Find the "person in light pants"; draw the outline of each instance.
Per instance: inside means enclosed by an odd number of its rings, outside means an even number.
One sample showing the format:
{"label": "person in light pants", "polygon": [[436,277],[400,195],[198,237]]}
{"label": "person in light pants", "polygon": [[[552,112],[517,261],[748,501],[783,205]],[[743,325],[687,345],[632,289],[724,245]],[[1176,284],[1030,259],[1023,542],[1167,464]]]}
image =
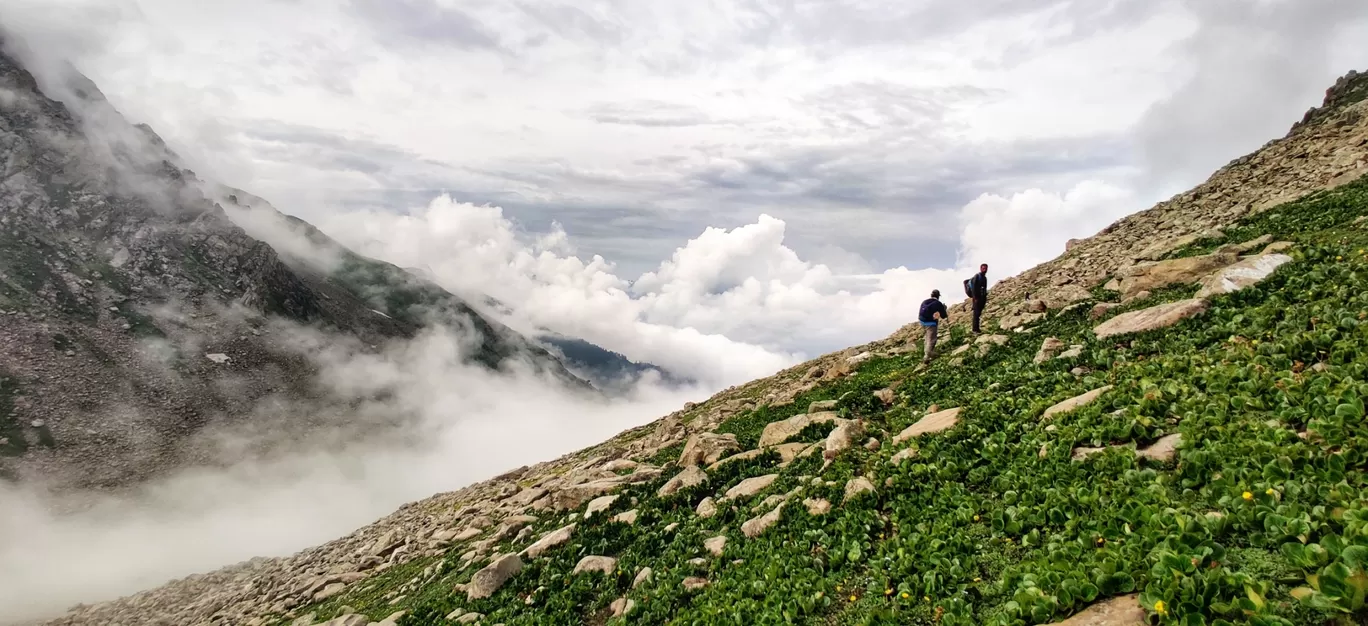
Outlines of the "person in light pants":
{"label": "person in light pants", "polygon": [[938,336],[938,325],[941,320],[948,320],[948,308],[939,300],[941,292],[937,289],[931,292],[931,297],[922,303],[919,312],[919,321],[924,328],[925,338],[924,356],[923,363],[927,363],[932,359]]}

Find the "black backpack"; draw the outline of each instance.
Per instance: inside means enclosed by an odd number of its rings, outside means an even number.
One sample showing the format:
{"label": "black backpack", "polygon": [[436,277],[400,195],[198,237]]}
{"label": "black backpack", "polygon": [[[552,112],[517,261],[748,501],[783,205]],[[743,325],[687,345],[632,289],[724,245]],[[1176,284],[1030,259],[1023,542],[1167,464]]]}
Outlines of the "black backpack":
{"label": "black backpack", "polygon": [[974,277],[963,280],[964,289],[966,296],[973,298],[972,282],[974,281]]}

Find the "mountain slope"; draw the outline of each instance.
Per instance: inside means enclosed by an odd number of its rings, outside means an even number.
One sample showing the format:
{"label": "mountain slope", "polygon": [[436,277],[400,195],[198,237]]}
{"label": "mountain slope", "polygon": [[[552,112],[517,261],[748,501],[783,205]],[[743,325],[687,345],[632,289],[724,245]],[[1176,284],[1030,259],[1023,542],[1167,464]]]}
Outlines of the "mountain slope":
{"label": "mountain slope", "polygon": [[286,558],[255,560],[73,613],[49,624],[250,624],[369,623],[403,610],[390,622],[405,626],[454,623],[811,624],[1035,624],[1086,612],[1071,624],[1211,623],[1308,624],[1363,622],[1368,478],[1363,472],[1368,293],[1368,77],[1350,73],[1285,137],[1224,167],[1199,187],[1072,244],[1061,257],[993,286],[988,318],[1013,331],[969,343],[956,311],[943,358],[922,368],[914,328],[732,389],[600,445],[408,506],[354,534]]}
{"label": "mountain slope", "polygon": [[185,462],[212,461],[212,450],[193,444],[199,436],[250,418],[274,433],[268,445],[282,446],[315,426],[320,413],[342,413],[365,398],[338,398],[317,382],[317,371],[291,333],[305,327],[354,345],[357,351],[375,350],[389,340],[413,338],[436,321],[470,335],[468,359],[494,369],[529,365],[547,376],[590,390],[542,347],[479,315],[455,297],[396,268],[335,247],[343,266],[328,275],[246,233],[202,190],[208,185],[183,168],[149,127],[130,125],[87,79],[77,76],[67,83],[41,86],[8,49],[0,55],[0,387],[0,477],[41,479],[63,487],[118,486]]}

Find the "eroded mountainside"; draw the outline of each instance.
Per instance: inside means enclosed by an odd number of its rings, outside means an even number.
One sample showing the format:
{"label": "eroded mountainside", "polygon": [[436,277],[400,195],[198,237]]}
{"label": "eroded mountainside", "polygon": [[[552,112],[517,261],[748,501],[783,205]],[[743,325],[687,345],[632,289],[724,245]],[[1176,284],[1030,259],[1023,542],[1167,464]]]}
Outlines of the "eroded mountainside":
{"label": "eroded mountainside", "polygon": [[526,363],[556,379],[590,389],[542,347],[478,313],[441,288],[393,266],[356,255],[333,243],[341,265],[325,269],[246,234],[204,190],[208,185],[186,170],[149,127],[130,125],[89,81],[77,77],[64,84],[42,85],[8,52],[0,52],[0,387],[0,479],[40,479],[60,487],[118,486],[178,464],[208,460],[209,449],[195,444],[198,436],[247,418],[269,428],[277,445],[313,428],[316,415],[341,413],[366,399],[342,397],[318,384],[317,369],[293,335],[301,327],[321,332],[364,353],[392,339],[410,339],[437,322],[467,333],[474,343],[469,359],[493,368]]}
{"label": "eroded mountainside", "polygon": [[1368,562],[1368,481],[1361,462],[1368,450],[1363,398],[1368,397],[1368,177],[1368,77],[1350,73],[1286,136],[1226,166],[1198,187],[1071,245],[1059,258],[993,286],[989,316],[1001,332],[971,339],[955,310],[944,357],[923,368],[913,328],[724,392],[597,446],[410,505],[350,535],[286,558],[257,559],[109,603],[80,608],[50,624],[399,624],[1037,624],[1310,624],[1363,623]]}

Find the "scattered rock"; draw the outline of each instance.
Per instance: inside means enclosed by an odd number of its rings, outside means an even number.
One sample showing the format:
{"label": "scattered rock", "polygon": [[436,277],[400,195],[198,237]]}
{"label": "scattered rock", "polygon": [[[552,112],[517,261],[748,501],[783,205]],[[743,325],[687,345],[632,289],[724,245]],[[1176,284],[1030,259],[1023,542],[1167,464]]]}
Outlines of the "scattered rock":
{"label": "scattered rock", "polygon": [[881,449],[881,443],[879,439],[875,438],[870,438],[864,445],[865,449],[872,451],[877,451]]}
{"label": "scattered rock", "polygon": [[367,626],[370,620],[366,616],[357,614],[348,614],[332,619],[320,626]]}
{"label": "scattered rock", "polygon": [[742,524],[742,532],[748,538],[753,538],[758,536],[778,522],[782,515],[782,510],[785,503],[782,502],[771,511],[765,514],[749,520]]}
{"label": "scattered rock", "polygon": [[619,514],[613,517],[612,521],[624,523],[630,525],[635,524],[638,518],[638,511],[634,509]]}
{"label": "scattered rock", "polygon": [[620,497],[615,495],[603,496],[590,501],[586,509],[585,516],[586,519],[593,515],[609,508]]}
{"label": "scattered rock", "polygon": [[813,401],[808,408],[807,413],[811,414],[829,411],[833,411],[839,402],[836,400],[824,400],[822,401]]}
{"label": "scattered rock", "polygon": [[841,452],[849,448],[865,435],[865,427],[863,422],[859,420],[845,422],[839,425],[829,433],[824,445],[824,458],[828,460],[834,459]]}
{"label": "scattered rock", "polygon": [[1033,362],[1039,364],[1051,359],[1064,349],[1065,345],[1062,341],[1054,337],[1048,337],[1043,341],[1042,345],[1034,357]]}
{"label": "scattered rock", "polygon": [[1046,409],[1042,416],[1043,421],[1051,418],[1055,415],[1065,413],[1087,405],[1096,400],[1105,393],[1113,388],[1111,384],[1060,402]]}
{"label": "scattered rock", "polygon": [[467,593],[468,601],[490,597],[501,588],[506,581],[522,569],[522,562],[517,554],[509,554],[496,559],[489,565],[474,574],[467,586]]}
{"label": "scattered rock", "polygon": [[914,448],[906,448],[893,455],[889,460],[889,463],[895,466],[908,459],[915,458],[919,452]]}
{"label": "scattered rock", "polygon": [[696,508],[696,514],[704,519],[713,517],[717,512],[717,507],[712,497],[706,497],[700,502]]}
{"label": "scattered rock", "polygon": [[1146,612],[1139,603],[1138,594],[1122,595],[1098,602],[1070,618],[1050,626],[1143,626],[1148,623]]}
{"label": "scattered rock", "polygon": [[855,497],[867,492],[873,492],[875,487],[869,479],[863,476],[850,479],[845,486],[844,495],[844,501],[848,501]]}
{"label": "scattered rock", "polygon": [[1090,312],[1090,318],[1096,320],[1106,316],[1113,310],[1121,307],[1121,303],[1107,302],[1095,304]]}
{"label": "scattered rock", "polygon": [[689,488],[706,483],[709,480],[707,474],[700,468],[696,466],[690,466],[665,483],[657,492],[659,497],[668,497],[676,493],[682,489]]}
{"label": "scattered rock", "polygon": [[1106,321],[1094,328],[1095,335],[1099,338],[1103,338],[1130,333],[1141,332],[1171,326],[1182,320],[1205,313],[1210,308],[1205,299],[1195,298],[1160,305],[1119,315]]}
{"label": "scattered rock", "polygon": [[885,388],[874,392],[874,397],[879,400],[885,405],[891,405],[895,400],[895,393],[893,389],[889,388]]}
{"label": "scattered rock", "polygon": [[831,503],[824,499],[805,499],[803,503],[809,513],[814,516],[827,514],[831,508]]}
{"label": "scattered rock", "polygon": [[958,407],[928,414],[917,422],[905,429],[893,438],[893,443],[901,443],[920,435],[940,432],[952,428],[956,425],[961,408]]}
{"label": "scattered rock", "polygon": [[552,494],[552,506],[557,510],[563,511],[577,509],[589,501],[617,488],[622,487],[626,482],[625,478],[617,477],[592,481],[581,484],[566,487]]}
{"label": "scattered rock", "polygon": [[615,618],[629,613],[634,609],[635,605],[634,601],[625,597],[620,597],[612,602],[610,605],[611,616]]}
{"label": "scattered rock", "polygon": [[846,421],[833,412],[814,413],[802,414],[768,424],[764,427],[759,442],[760,447],[768,447],[783,443],[795,436],[810,425],[815,423],[840,422]]}
{"label": "scattered rock", "polygon": [[471,624],[480,621],[485,616],[482,614],[473,612],[469,612],[462,615],[455,620],[457,623],[464,624]]}
{"label": "scattered rock", "polygon": [[204,354],[207,359],[217,364],[225,364],[231,361],[230,357],[228,355],[219,353]]}
{"label": "scattered rock", "polygon": [[720,557],[724,552],[727,541],[727,537],[724,534],[719,536],[713,537],[704,541],[704,546],[714,557]]}
{"label": "scattered rock", "polygon": [[1074,461],[1081,461],[1095,454],[1105,451],[1108,448],[1104,447],[1099,448],[1093,447],[1079,447],[1074,449],[1071,458]]}
{"label": "scattered rock", "polygon": [[1182,435],[1179,433],[1174,433],[1160,438],[1148,447],[1137,451],[1135,455],[1160,463],[1166,463],[1172,461],[1176,455],[1177,449],[1182,443]]}
{"label": "scattered rock", "polygon": [[1068,350],[1062,352],[1055,357],[1057,359],[1072,359],[1081,357],[1084,347],[1083,345],[1071,345]]}
{"label": "scattered rock", "polygon": [[648,567],[643,567],[637,574],[634,579],[632,585],[633,590],[644,584],[651,581],[653,574],[652,568]]}
{"label": "scattered rock", "polygon": [[639,464],[637,462],[629,459],[618,459],[607,463],[604,467],[605,471],[616,472],[620,472],[636,468]]}
{"label": "scattered rock", "polygon": [[1014,314],[1006,315],[999,320],[999,327],[1004,330],[1010,330],[1016,328],[1025,326],[1035,322],[1044,317],[1045,313],[1018,312]]}
{"label": "scattered rock", "polygon": [[687,591],[695,591],[706,587],[710,584],[708,580],[700,577],[687,577],[682,582],[682,587]]}
{"label": "scattered rock", "polygon": [[1280,266],[1291,261],[1292,257],[1282,254],[1269,254],[1249,257],[1224,268],[1202,281],[1201,286],[1196,295],[1197,298],[1207,298],[1215,295],[1235,292],[1257,283],[1268,277]]}
{"label": "scattered rock", "polygon": [[604,556],[591,556],[584,556],[577,564],[572,573],[577,574],[588,572],[599,572],[611,576],[616,568],[617,562],[616,558]]}
{"label": "scattered rock", "polygon": [[745,479],[728,490],[725,495],[725,499],[731,500],[753,496],[767,488],[775,482],[779,476],[777,473]]}
{"label": "scattered rock", "polygon": [[679,466],[684,467],[715,463],[729,453],[739,451],[741,447],[733,433],[721,434],[706,432],[695,434],[689,437],[679,460]]}
{"label": "scattered rock", "polygon": [[1293,242],[1283,241],[1279,241],[1268,244],[1260,253],[1262,255],[1268,255],[1283,252],[1293,247],[1294,246]]}
{"label": "scattered rock", "polygon": [[575,525],[573,523],[551,532],[545,535],[527,548],[523,550],[520,554],[529,558],[537,558],[550,549],[561,545],[569,541],[572,536]]}
{"label": "scattered rock", "polygon": [[1235,244],[1225,244],[1218,249],[1218,252],[1224,252],[1237,255],[1244,254],[1251,250],[1269,244],[1272,240],[1272,234],[1265,234],[1257,238],[1246,242]]}
{"label": "scattered rock", "polygon": [[865,361],[869,360],[874,355],[870,352],[867,351],[851,357],[846,360],[846,363],[852,367],[857,366]]}
{"label": "scattered rock", "polygon": [[320,602],[335,596],[343,592],[346,588],[346,583],[337,582],[326,585],[322,590],[315,593],[312,598],[314,602]]}
{"label": "scattered rock", "polygon": [[821,444],[794,443],[788,444],[781,444],[768,449],[774,450],[780,454],[781,458],[781,465],[785,465],[798,458],[814,452],[819,448]]}

